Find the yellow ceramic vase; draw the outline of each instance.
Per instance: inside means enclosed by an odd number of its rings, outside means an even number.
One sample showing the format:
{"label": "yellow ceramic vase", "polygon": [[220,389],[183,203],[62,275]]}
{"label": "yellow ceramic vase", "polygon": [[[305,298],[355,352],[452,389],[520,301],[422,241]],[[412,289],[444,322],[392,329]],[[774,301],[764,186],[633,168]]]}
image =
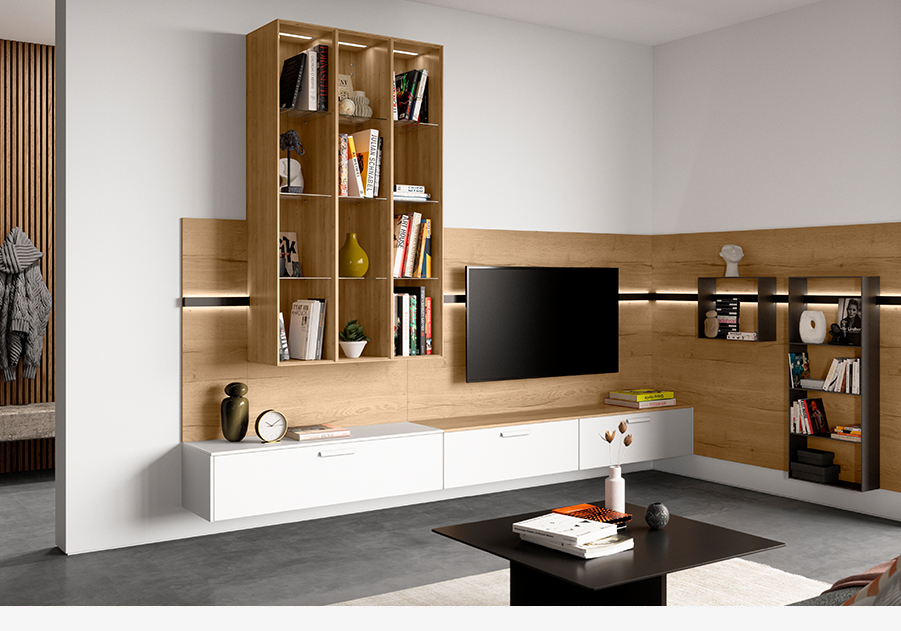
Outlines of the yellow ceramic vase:
{"label": "yellow ceramic vase", "polygon": [[344,244],[339,251],[339,275],[343,277],[363,277],[367,272],[369,265],[369,259],[367,254],[358,243],[356,233],[348,233]]}

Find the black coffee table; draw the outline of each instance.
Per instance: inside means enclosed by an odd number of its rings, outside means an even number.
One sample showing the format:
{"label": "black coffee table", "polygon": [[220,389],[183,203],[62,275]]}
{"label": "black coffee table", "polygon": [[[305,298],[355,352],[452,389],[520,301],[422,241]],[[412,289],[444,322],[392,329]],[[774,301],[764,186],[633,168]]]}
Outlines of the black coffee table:
{"label": "black coffee table", "polygon": [[[645,507],[627,504],[625,510],[634,516],[623,532],[634,538],[634,549],[601,558],[586,560],[522,540],[512,529],[512,523],[551,512],[547,510],[433,529],[437,533],[508,560],[510,564],[510,605],[613,605],[666,605],[666,574],[757,552],[783,547],[783,543],[673,515],[665,529],[653,532],[644,521]],[[593,503],[603,507],[603,501]]]}

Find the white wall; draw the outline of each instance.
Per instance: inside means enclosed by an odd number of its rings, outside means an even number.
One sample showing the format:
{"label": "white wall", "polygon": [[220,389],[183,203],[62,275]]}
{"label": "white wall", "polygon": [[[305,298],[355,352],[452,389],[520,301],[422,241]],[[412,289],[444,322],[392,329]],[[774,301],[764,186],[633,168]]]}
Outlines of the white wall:
{"label": "white wall", "polygon": [[57,0],[59,212],[57,300],[58,364],[58,546],[70,553],[124,546],[278,522],[270,518],[214,526],[181,508],[180,455],[180,217],[244,218],[244,35],[277,17],[445,44],[445,206],[447,227],[649,233],[651,225],[651,48],[394,0],[287,1],[148,0],[142,3],[94,0]]}
{"label": "white wall", "polygon": [[891,222],[901,220],[901,3],[896,0],[826,0],[813,5],[655,47],[653,56],[654,72],[654,232],[660,234]]}

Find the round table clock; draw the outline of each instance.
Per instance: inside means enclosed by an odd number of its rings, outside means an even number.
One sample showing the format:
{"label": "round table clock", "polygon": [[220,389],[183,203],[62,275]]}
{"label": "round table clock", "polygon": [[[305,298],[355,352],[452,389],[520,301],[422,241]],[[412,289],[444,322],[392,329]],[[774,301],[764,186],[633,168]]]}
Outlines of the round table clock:
{"label": "round table clock", "polygon": [[255,424],[255,432],[261,439],[263,443],[268,443],[279,442],[285,435],[288,428],[285,416],[279,412],[274,410],[268,410],[261,413],[257,418]]}

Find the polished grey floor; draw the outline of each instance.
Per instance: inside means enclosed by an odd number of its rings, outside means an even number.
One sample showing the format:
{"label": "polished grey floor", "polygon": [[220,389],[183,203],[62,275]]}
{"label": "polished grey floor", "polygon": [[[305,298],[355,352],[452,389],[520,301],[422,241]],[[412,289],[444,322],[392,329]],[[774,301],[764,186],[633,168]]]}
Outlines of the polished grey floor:
{"label": "polished grey floor", "polygon": [[[603,499],[602,481],[588,480],[216,535],[66,557],[54,545],[54,485],[52,471],[0,476],[0,605],[323,605],[504,568],[505,562],[430,532],[432,528],[551,507]],[[901,554],[900,523],[654,471],[626,474],[627,500],[642,505],[662,500],[673,513],[785,542],[787,547],[747,557],[754,561],[830,583]]]}

